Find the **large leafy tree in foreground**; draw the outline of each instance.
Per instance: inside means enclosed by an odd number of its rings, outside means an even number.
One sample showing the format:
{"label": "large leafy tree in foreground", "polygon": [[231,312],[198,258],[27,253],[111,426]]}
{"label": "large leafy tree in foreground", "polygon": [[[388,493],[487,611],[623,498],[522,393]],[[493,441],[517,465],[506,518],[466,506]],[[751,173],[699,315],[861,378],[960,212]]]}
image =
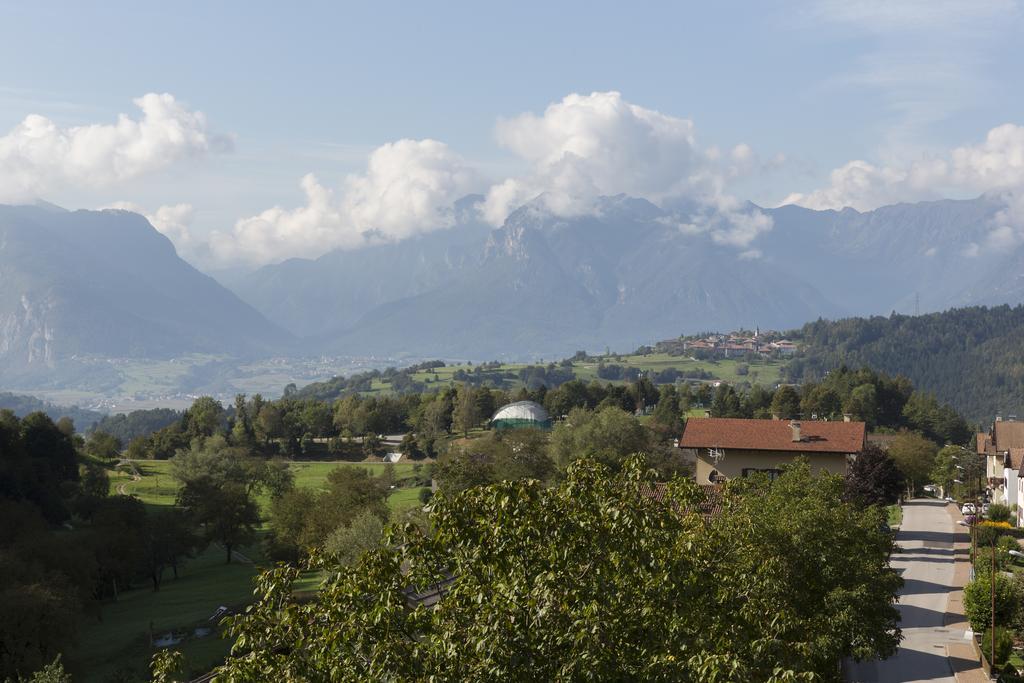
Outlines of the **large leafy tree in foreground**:
{"label": "large leafy tree in foreground", "polygon": [[[797,464],[776,481],[742,481],[725,494],[724,511],[709,520],[698,513],[701,491],[681,479],[669,485],[666,501],[647,497],[643,460],[632,457],[617,474],[587,458],[572,464],[563,482],[549,488],[531,479],[499,483],[434,498],[429,532],[414,526],[392,531],[385,547],[368,552],[353,566],[322,564],[330,572],[322,591],[310,602],[296,601],[291,588],[299,570],[281,567],[260,576],[256,603],[229,623],[237,642],[218,680],[525,680],[769,681],[835,679],[842,657],[868,658],[892,655],[899,638],[894,600],[900,580],[886,565],[892,540],[878,532],[876,510],[861,511],[842,502],[843,479],[827,475],[812,476],[806,464]],[[409,586],[422,593],[440,585],[446,586],[435,605],[408,600]]]}

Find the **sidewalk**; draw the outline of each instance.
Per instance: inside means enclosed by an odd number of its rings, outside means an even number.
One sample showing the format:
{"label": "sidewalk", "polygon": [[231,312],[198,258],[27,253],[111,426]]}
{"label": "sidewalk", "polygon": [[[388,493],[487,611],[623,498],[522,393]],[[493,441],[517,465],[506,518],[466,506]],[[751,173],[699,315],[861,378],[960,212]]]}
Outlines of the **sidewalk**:
{"label": "sidewalk", "polygon": [[[949,628],[968,630],[970,627],[964,615],[963,596],[963,587],[970,581],[970,535],[966,528],[956,524],[964,519],[955,505],[951,503],[947,509],[955,529],[954,538],[954,574],[953,585],[957,589],[949,593],[944,621],[944,625]],[[977,653],[972,642],[966,639],[961,643],[949,643],[946,647],[947,659],[958,683],[979,683],[991,681],[984,671]]]}

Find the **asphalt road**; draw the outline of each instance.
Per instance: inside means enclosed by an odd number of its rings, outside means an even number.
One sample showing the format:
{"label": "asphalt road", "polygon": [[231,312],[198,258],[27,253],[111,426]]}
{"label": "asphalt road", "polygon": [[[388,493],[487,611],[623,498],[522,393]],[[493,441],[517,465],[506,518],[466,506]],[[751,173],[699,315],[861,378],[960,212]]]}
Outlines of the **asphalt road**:
{"label": "asphalt road", "polygon": [[892,556],[892,566],[900,571],[905,583],[900,593],[899,607],[904,638],[896,655],[888,660],[851,665],[848,681],[863,682],[899,683],[919,681],[956,683],[946,652],[946,643],[965,641],[963,624],[955,628],[944,628],[943,624],[947,605],[948,594],[954,590],[954,524],[944,503],[928,499],[915,499],[904,506],[903,522],[896,538],[902,550]]}

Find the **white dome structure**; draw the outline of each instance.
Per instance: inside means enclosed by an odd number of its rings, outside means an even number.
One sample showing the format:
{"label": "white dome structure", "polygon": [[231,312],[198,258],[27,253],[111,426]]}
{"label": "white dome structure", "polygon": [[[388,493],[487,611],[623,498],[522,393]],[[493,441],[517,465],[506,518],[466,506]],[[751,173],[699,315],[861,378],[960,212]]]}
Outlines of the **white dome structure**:
{"label": "white dome structure", "polygon": [[545,409],[538,403],[531,401],[519,401],[504,406],[497,410],[491,419],[490,424],[495,429],[510,429],[528,427],[547,429],[551,428],[551,421]]}

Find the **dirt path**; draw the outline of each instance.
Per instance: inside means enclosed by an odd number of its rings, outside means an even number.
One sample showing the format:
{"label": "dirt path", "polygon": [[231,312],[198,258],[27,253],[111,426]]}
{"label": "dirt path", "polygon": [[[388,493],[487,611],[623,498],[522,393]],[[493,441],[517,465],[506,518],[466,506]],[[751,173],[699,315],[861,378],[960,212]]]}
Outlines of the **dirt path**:
{"label": "dirt path", "polygon": [[[142,476],[138,472],[134,465],[132,465],[131,461],[122,459],[118,466],[125,465],[131,465],[132,470],[131,477],[131,481],[142,481]],[[118,496],[129,496],[128,492],[127,483],[118,483]]]}

